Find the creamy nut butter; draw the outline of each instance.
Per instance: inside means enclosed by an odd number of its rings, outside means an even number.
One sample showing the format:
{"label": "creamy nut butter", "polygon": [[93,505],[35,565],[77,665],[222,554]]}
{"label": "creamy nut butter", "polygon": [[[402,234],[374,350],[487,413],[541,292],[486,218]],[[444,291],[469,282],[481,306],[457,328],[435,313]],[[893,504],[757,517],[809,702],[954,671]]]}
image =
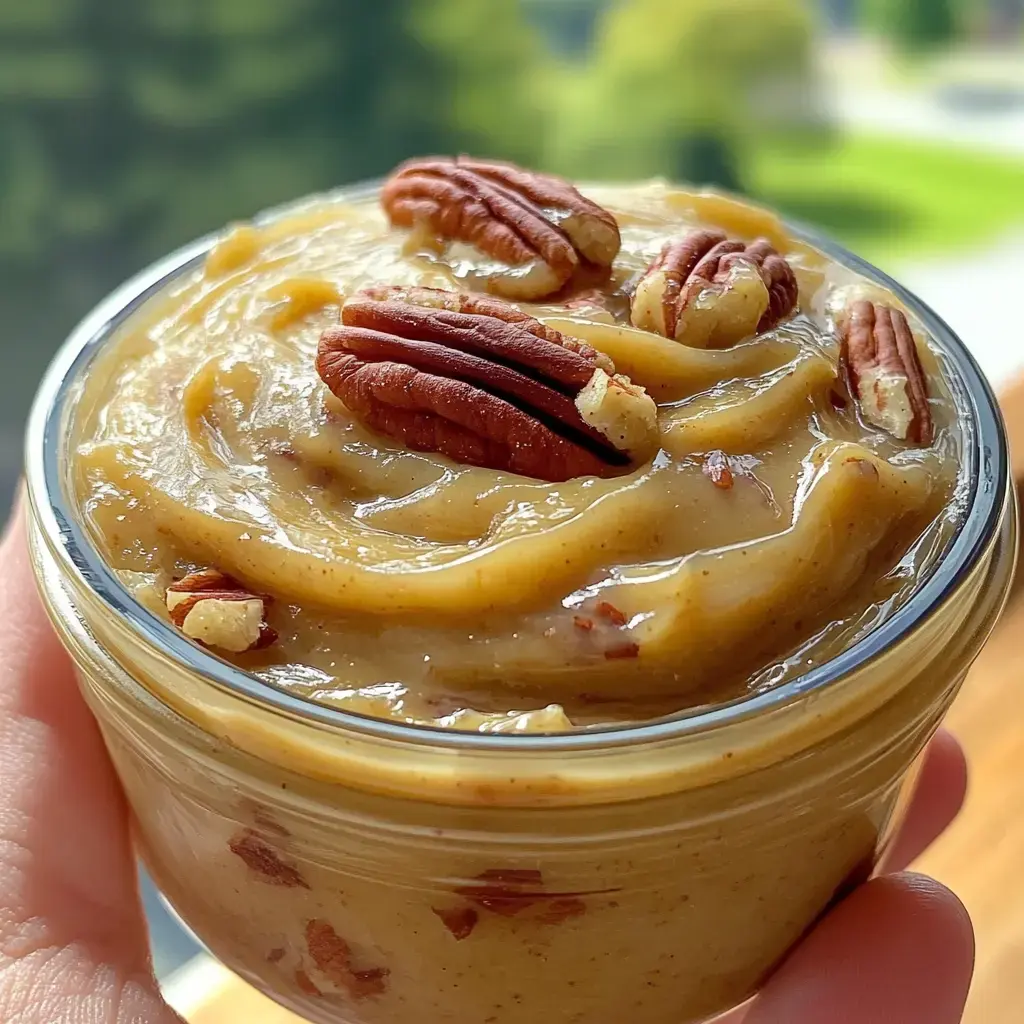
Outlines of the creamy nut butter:
{"label": "creamy nut butter", "polygon": [[227,231],[196,259],[180,255],[113,295],[71,338],[42,387],[28,437],[30,537],[40,591],[73,660],[132,809],[137,847],[165,896],[219,959],[283,1004],[318,1024],[696,1024],[749,998],[822,913],[877,868],[911,795],[920,756],[1000,613],[1014,568],[1016,517],[1003,432],[993,397],[964,349],[929,311],[848,254],[827,255],[795,237],[772,215],[734,200],[660,185],[586,188],[505,165],[439,157],[404,164],[379,189],[315,199]]}
{"label": "creamy nut butter", "polygon": [[[379,198],[317,200],[264,224],[235,226],[212,248],[203,266],[175,281],[130,321],[90,371],[75,425],[74,482],[82,514],[103,554],[141,603],[183,626],[167,593],[196,570],[226,574],[237,600],[192,600],[186,633],[265,681],[328,705],[398,721],[486,731],[544,732],[649,719],[762,691],[828,660],[889,616],[930,572],[962,516],[957,483],[961,437],[942,368],[920,324],[901,320],[920,373],[877,353],[876,309],[899,356],[891,321],[903,315],[897,299],[791,237],[773,216],[730,199],[652,185],[587,189],[605,256],[621,241],[607,267],[577,256],[565,284],[536,252],[503,261],[428,218],[414,222],[395,214],[397,175]],[[513,395],[432,353],[428,373],[451,408],[450,376],[510,407],[531,428],[583,439],[565,455],[528,440],[518,449],[470,433],[468,459],[527,457],[525,473],[460,460],[393,428],[394,405],[359,405],[386,365],[393,371],[441,314],[531,337],[526,326],[482,315],[481,302],[525,314],[589,354],[576,384],[543,385],[574,423],[548,431],[533,394]],[[599,433],[580,393],[591,371],[629,403],[612,428],[633,431],[621,450]],[[338,397],[318,369],[318,348],[359,363],[359,379]],[[505,373],[510,358],[474,349],[468,361]],[[532,386],[547,372],[543,351],[519,376]],[[560,458],[561,479],[538,478]],[[396,328],[396,306],[414,319]]]}

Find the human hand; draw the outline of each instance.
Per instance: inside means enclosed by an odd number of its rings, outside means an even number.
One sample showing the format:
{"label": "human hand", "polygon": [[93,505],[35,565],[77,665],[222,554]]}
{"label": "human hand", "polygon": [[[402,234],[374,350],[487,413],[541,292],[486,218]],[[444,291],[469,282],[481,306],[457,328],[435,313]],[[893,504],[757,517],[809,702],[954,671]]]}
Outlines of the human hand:
{"label": "human hand", "polygon": [[[38,601],[28,559],[22,515],[18,512],[0,549],[0,649],[6,653],[0,669],[0,1020],[13,1024],[182,1024],[163,1002],[151,971],[124,801],[92,717],[79,696],[70,665]],[[933,881],[912,874],[876,878],[847,899],[818,926],[776,974],[752,1008],[721,1023],[744,1024],[956,1024],[961,1018],[972,970],[973,938],[969,918],[955,897]],[[909,816],[887,862],[893,870],[902,869],[936,837],[956,815],[964,795],[967,770],[953,738],[942,733],[932,744]]]}
{"label": "human hand", "polygon": [[125,802],[94,721],[79,695],[70,662],[54,634],[37,597],[26,546],[23,514],[18,510],[0,547],[0,649],[5,653],[0,667],[0,1020],[8,1024],[182,1024],[161,999],[150,966],[146,930],[138,893]]}
{"label": "human hand", "polygon": [[[974,940],[970,919],[957,898],[933,879],[904,872],[877,877],[851,895],[821,922],[773,977],[748,1012],[727,1016],[719,1024],[960,1024],[973,970]],[[940,835],[957,815],[966,792],[967,772],[961,748],[949,733],[939,732],[929,749],[905,823],[885,862],[886,871],[902,871]]]}

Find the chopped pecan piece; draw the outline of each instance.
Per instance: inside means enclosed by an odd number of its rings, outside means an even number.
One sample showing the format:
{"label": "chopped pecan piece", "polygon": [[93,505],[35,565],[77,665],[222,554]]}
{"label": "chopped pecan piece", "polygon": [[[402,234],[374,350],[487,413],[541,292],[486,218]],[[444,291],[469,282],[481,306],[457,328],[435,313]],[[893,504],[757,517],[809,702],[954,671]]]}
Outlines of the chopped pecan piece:
{"label": "chopped pecan piece", "polygon": [[426,289],[373,291],[345,303],[341,325],[322,334],[316,367],[327,388],[372,429],[416,450],[438,452],[456,461],[556,482],[586,475],[611,476],[652,455],[658,444],[657,408],[646,392],[615,372],[609,360],[578,340],[566,337],[500,301]]}
{"label": "chopped pecan piece", "polygon": [[298,967],[294,973],[295,983],[302,993],[306,995],[319,997],[323,995],[322,991],[319,988],[312,980],[306,971]]}
{"label": "chopped pecan piece", "polygon": [[269,809],[260,805],[256,805],[253,810],[253,821],[258,831],[264,833],[284,838],[288,838],[291,834],[287,828],[278,822]]}
{"label": "chopped pecan piece", "polygon": [[353,953],[348,943],[338,935],[330,923],[321,919],[307,921],[305,932],[307,949],[318,971],[352,998],[357,1000],[383,994],[386,989],[390,970],[383,967],[356,970],[353,966]]}
{"label": "chopped pecan piece", "polygon": [[605,660],[626,660],[639,657],[640,651],[640,647],[638,643],[630,642],[608,649],[604,653]]}
{"label": "chopped pecan piece", "polygon": [[255,831],[247,829],[232,838],[229,842],[229,849],[244,862],[246,866],[268,884],[282,887],[309,889],[308,885],[297,868],[282,857],[280,853]]}
{"label": "chopped pecan piece", "polygon": [[772,488],[759,477],[756,470],[763,463],[755,457],[747,455],[728,455],[719,449],[706,454],[702,462],[702,471],[715,486],[722,490],[731,491],[736,485],[738,480],[749,482],[755,486],[766,504],[776,516],[780,516],[782,511],[775,498]]}
{"label": "chopped pecan piece", "polygon": [[542,872],[531,869],[496,868],[484,871],[469,885],[461,887],[455,891],[480,908],[502,917],[513,917],[534,906],[542,906],[541,919],[550,923],[583,913],[586,908],[581,897],[607,894],[618,891],[614,889],[573,892],[545,892]]}
{"label": "chopped pecan piece", "polygon": [[704,459],[703,472],[716,486],[724,490],[730,490],[734,485],[734,475],[730,467],[729,460],[725,453],[721,451],[715,451],[708,454]]}
{"label": "chopped pecan piece", "polygon": [[749,245],[728,238],[724,233],[712,230],[698,230],[666,246],[641,278],[633,295],[631,320],[635,326],[696,347],[725,347],[775,327],[796,308],[799,296],[798,282],[790,265],[764,238]]}
{"label": "chopped pecan piece", "polygon": [[462,941],[470,936],[478,923],[479,915],[477,911],[470,907],[444,909],[432,908],[433,912],[442,922],[457,941]]}
{"label": "chopped pecan piece", "polygon": [[583,900],[577,897],[565,897],[551,901],[539,915],[539,919],[543,924],[558,925],[565,921],[586,914],[587,906]]}
{"label": "chopped pecan piece", "polygon": [[906,317],[900,310],[867,300],[860,300],[853,303],[840,320],[841,342],[841,359],[848,373],[851,392],[856,398],[863,417],[872,424],[885,430],[897,438],[927,447],[934,441],[934,426],[929,403],[927,379],[921,363],[915,339]]}
{"label": "chopped pecan piece", "polygon": [[166,593],[166,605],[173,623],[187,636],[205,646],[216,647],[234,653],[240,653],[268,646],[276,641],[277,633],[264,622],[265,606],[269,599],[246,591],[240,583],[216,569],[206,569],[191,573],[169,586]]}
{"label": "chopped pecan piece", "polygon": [[510,164],[459,157],[420,158],[401,165],[384,184],[381,200],[393,226],[425,229],[447,241],[466,243],[488,258],[475,270],[490,292],[513,299],[536,300],[559,291],[585,263],[608,269],[621,248],[620,232],[614,217],[562,179],[522,169]]}
{"label": "chopped pecan piece", "polygon": [[530,869],[507,869],[499,868],[483,871],[472,884],[459,888],[457,892],[482,908],[497,915],[508,917],[515,916],[525,909],[548,898],[543,892],[543,877],[541,871]]}
{"label": "chopped pecan piece", "polygon": [[597,614],[614,626],[619,627],[625,626],[629,621],[627,615],[609,601],[599,601],[596,607]]}

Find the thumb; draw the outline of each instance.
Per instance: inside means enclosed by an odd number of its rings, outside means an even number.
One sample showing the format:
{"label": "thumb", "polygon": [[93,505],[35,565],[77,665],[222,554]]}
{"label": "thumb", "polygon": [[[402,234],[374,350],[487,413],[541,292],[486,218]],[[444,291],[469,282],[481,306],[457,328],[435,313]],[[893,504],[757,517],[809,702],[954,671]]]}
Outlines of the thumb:
{"label": "thumb", "polygon": [[854,893],[822,922],[770,981],[743,1024],[960,1024],[967,997],[973,968],[974,942],[970,920],[960,902],[941,885],[923,876],[907,874],[875,879]]}
{"label": "thumb", "polygon": [[0,1020],[25,1022],[142,1022],[160,1024],[178,1020],[160,1001],[151,971],[124,801],[95,723],[80,697],[68,659],[52,631],[37,596],[27,550],[23,513],[19,509],[0,547],[0,649],[3,653],[0,665]]}

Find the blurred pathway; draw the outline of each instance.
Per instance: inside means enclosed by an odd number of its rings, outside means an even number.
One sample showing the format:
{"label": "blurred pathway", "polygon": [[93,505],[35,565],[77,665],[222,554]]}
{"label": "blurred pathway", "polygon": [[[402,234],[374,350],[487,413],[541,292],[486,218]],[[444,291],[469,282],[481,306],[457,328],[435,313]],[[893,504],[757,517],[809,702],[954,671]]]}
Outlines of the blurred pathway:
{"label": "blurred pathway", "polygon": [[925,92],[904,92],[877,87],[864,88],[852,83],[834,87],[833,110],[840,123],[865,132],[955,144],[996,154],[1011,156],[1024,156],[1024,108],[1003,113],[958,112],[944,107],[930,94]]}
{"label": "blurred pathway", "polygon": [[[839,39],[825,49],[821,71],[837,123],[862,132],[948,144],[1010,158],[1024,158],[1024,51],[958,52],[937,60],[930,73],[915,84],[894,74],[884,50],[865,40]],[[1024,371],[1024,235],[1018,226],[998,241],[973,250],[914,260],[890,268],[896,277],[933,307],[962,337],[998,388]],[[949,96],[973,87],[983,87],[987,83],[1011,99],[999,109],[949,105]]]}
{"label": "blurred pathway", "polygon": [[[840,124],[869,133],[945,143],[1008,156],[1024,156],[1024,49],[957,51],[937,60],[915,81],[895,72],[884,50],[867,40],[839,39],[824,47],[820,69],[833,114]],[[978,91],[1003,97],[985,103]]]}
{"label": "blurred pathway", "polygon": [[1024,234],[1018,234],[981,250],[950,257],[914,262],[895,268],[895,276],[943,317],[968,345],[994,384],[999,388],[1024,372]]}

